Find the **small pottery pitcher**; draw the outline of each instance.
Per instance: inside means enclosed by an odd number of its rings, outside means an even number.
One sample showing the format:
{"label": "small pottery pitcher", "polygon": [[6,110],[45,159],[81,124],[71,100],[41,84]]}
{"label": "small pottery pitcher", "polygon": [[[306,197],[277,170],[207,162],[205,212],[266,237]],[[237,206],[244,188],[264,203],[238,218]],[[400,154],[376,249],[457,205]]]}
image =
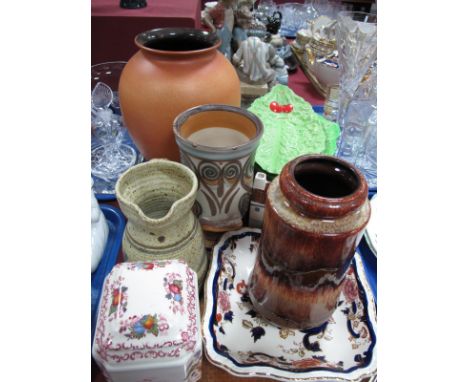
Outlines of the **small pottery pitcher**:
{"label": "small pottery pitcher", "polygon": [[194,173],[188,168],[182,164],[163,159],[155,159],[135,166],[126,171],[119,179],[116,185],[116,196],[122,211],[128,220],[125,230],[122,245],[125,259],[129,261],[145,261],[175,259],[183,259],[197,274],[199,286],[203,281],[207,265],[201,226],[191,210],[195,201],[198,182]]}
{"label": "small pottery pitcher", "polygon": [[195,209],[204,230],[214,232],[222,232],[241,228],[243,224],[242,220],[249,207],[250,197],[253,181],[253,170],[255,159],[255,153],[263,133],[263,126],[259,118],[249,111],[233,106],[212,104],[195,107],[180,114],[174,121],[174,134],[180,150],[181,161],[195,172],[200,182]]}
{"label": "small pottery pitcher", "polygon": [[345,276],[370,216],[370,205],[367,198],[368,188],[365,178],[355,167],[335,157],[320,155],[304,155],[293,160],[285,165],[279,177],[275,178],[268,189],[262,234],[257,258],[249,283],[249,295],[256,310],[265,318],[280,326],[302,329],[316,327],[325,323],[334,312]]}

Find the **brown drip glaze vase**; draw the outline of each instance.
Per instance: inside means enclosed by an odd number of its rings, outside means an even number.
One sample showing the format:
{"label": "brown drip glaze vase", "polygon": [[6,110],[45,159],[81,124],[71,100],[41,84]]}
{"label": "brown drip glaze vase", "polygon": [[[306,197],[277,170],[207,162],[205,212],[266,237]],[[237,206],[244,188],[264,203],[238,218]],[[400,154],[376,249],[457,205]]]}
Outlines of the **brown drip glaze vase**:
{"label": "brown drip glaze vase", "polygon": [[136,145],[146,159],[164,158],[179,162],[179,152],[172,130],[172,125],[176,116],[187,109],[200,105],[217,103],[235,106],[240,106],[240,83],[234,67],[217,49],[220,45],[220,41],[216,34],[191,28],[159,28],[136,35],[135,42],[139,50],[128,62],[122,72],[119,84],[120,104],[124,121]]}
{"label": "brown drip glaze vase", "polygon": [[345,276],[370,216],[370,205],[368,201],[368,187],[364,176],[352,165],[335,157],[319,155],[304,155],[287,163],[278,177],[274,179],[268,189],[262,235],[256,262],[249,281],[249,295],[256,310],[267,320],[279,326],[303,329],[317,327],[327,322],[335,310]]}

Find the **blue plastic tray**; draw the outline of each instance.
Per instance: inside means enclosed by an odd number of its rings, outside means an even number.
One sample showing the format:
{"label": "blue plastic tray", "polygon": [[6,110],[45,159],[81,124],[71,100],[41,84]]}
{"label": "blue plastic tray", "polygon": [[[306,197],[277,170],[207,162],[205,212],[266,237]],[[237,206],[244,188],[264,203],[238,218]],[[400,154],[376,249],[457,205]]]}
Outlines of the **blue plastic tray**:
{"label": "blue plastic tray", "polygon": [[360,254],[363,261],[364,266],[366,274],[368,280],[376,302],[377,304],[377,257],[373,254],[368,245],[364,236],[363,237],[358,247],[358,251]]}
{"label": "blue plastic tray", "polygon": [[101,260],[96,270],[91,276],[91,310],[92,334],[91,339],[93,339],[96,324],[97,314],[96,314],[102,290],[104,279],[110,272],[116,263],[121,245],[124,230],[126,222],[125,217],[118,208],[109,205],[101,204],[100,206],[108,223],[109,231],[107,243]]}
{"label": "blue plastic tray", "polygon": [[323,114],[324,110],[324,107],[320,105],[312,105],[312,107],[315,112],[319,114]]}

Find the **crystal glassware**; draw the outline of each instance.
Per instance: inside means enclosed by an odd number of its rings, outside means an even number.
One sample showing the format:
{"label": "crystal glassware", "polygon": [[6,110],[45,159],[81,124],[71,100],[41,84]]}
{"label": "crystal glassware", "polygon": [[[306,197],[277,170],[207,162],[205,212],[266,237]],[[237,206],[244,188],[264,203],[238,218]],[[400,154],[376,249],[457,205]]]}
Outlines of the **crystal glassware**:
{"label": "crystal glassware", "polygon": [[110,62],[95,65],[91,67],[91,154],[91,173],[95,181],[95,191],[104,194],[114,193],[115,183],[120,175],[139,160],[139,156],[137,150],[129,144],[123,143],[126,137],[126,129],[121,116],[118,94],[118,86],[120,75],[127,62]]}
{"label": "crystal glassware", "polygon": [[277,6],[274,0],[260,0],[254,13],[256,19],[265,24],[265,26],[268,22],[267,18],[272,16],[277,9]]}
{"label": "crystal glassware", "polygon": [[346,113],[348,105],[350,101],[358,89],[359,85],[371,66],[376,61],[377,55],[377,27],[376,23],[377,19],[377,15],[361,12],[340,12],[338,15],[336,28],[339,63],[341,68],[340,85],[340,108],[338,121],[343,124],[343,118]]}
{"label": "crystal glassware", "polygon": [[297,32],[301,29],[308,28],[308,22],[319,16],[313,5],[309,2],[303,4],[301,3],[285,3],[278,6],[278,10],[282,15],[281,29],[280,30],[281,35],[288,37],[295,37]]}
{"label": "crystal glassware", "polygon": [[337,156],[355,165],[364,173],[370,188],[375,188],[377,181],[376,142],[377,86],[377,34],[376,15],[362,12],[339,12],[336,25],[337,38],[338,58],[341,69],[338,116],[337,121],[341,128],[341,137],[338,145]]}

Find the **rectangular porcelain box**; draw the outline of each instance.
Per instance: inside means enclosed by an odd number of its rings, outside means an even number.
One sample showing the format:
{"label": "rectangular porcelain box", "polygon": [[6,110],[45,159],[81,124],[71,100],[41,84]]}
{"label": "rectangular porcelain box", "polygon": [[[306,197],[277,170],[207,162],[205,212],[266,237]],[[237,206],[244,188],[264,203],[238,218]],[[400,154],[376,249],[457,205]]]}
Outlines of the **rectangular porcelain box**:
{"label": "rectangular porcelain box", "polygon": [[170,261],[132,262],[117,264],[105,279],[98,311],[97,325],[92,350],[93,357],[109,382],[166,382],[170,381],[195,382],[201,378],[202,345],[200,331],[200,315],[198,297],[197,275],[184,262],[177,260]]}

